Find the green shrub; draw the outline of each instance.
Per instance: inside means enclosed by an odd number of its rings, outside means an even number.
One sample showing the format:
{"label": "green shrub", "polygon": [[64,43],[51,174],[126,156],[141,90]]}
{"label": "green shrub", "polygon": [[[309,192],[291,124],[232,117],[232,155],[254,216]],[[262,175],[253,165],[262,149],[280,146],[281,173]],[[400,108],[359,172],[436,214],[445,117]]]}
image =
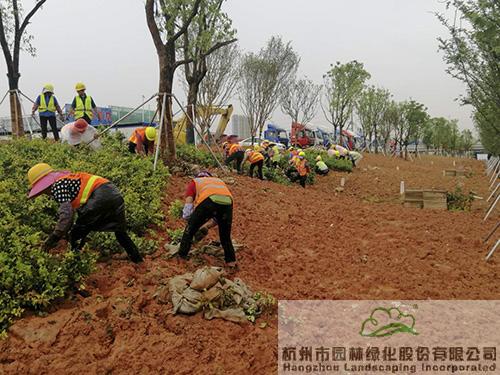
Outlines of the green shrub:
{"label": "green shrub", "polygon": [[167,229],[167,233],[170,239],[170,243],[173,244],[179,244],[181,241],[184,231],[184,229],[180,228],[178,229]]}
{"label": "green shrub", "polygon": [[182,215],[184,204],[181,200],[177,199],[171,203],[169,210],[169,214],[171,218],[175,219],[179,219],[183,216]]}
{"label": "green shrub", "polygon": [[[176,149],[178,158],[186,162],[193,164],[197,164],[201,166],[208,167],[218,167],[219,165],[213,156],[208,150],[197,147],[193,145],[184,144],[186,145],[178,145]],[[216,154],[220,161],[223,165],[222,155]]]}
{"label": "green shrub", "polygon": [[454,192],[447,192],[447,202],[448,210],[457,211],[468,211],[471,209],[472,203],[474,199],[474,194],[470,191],[468,195],[463,193],[461,187],[456,187]]}
{"label": "green shrub", "polygon": [[[84,147],[79,149],[64,145],[51,143],[41,140],[21,140],[0,144],[0,198],[3,202],[0,206],[0,335],[5,334],[5,330],[15,317],[20,316],[25,308],[40,309],[50,304],[54,299],[62,297],[69,288],[80,283],[92,271],[96,258],[94,253],[85,251],[80,254],[75,254],[69,251],[59,255],[51,255],[41,250],[42,244],[53,229],[57,218],[57,203],[48,197],[42,196],[31,200],[27,199],[28,190],[27,171],[37,162],[47,162],[56,169],[88,172],[108,178],[122,191],[126,204],[126,212],[131,235],[143,253],[154,249],[154,241],[143,238],[151,225],[160,225],[163,221],[161,200],[168,177],[167,169],[160,165],[153,174],[151,159],[129,154],[119,135],[102,137],[103,148],[95,153]],[[120,249],[113,234],[95,233],[90,235],[88,247],[104,252]]]}

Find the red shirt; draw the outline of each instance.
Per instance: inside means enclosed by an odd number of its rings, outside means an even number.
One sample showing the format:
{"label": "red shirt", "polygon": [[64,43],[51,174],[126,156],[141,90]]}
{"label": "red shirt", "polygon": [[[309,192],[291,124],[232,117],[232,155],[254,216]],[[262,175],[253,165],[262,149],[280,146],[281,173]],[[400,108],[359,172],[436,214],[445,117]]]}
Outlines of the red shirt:
{"label": "red shirt", "polygon": [[193,200],[196,196],[196,188],[195,181],[193,180],[191,180],[190,184],[189,182],[186,188],[185,197],[193,197]]}

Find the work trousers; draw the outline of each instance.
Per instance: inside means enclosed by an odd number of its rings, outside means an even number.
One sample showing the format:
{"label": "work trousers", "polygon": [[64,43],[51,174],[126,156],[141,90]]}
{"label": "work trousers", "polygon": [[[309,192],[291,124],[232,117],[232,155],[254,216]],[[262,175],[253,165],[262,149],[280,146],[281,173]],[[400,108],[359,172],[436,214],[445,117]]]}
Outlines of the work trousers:
{"label": "work trousers", "polygon": [[263,168],[264,160],[260,160],[260,161],[253,163],[250,165],[249,174],[250,177],[253,177],[253,173],[256,166],[258,169],[258,171],[257,171],[259,179],[263,180]]}
{"label": "work trousers", "polygon": [[241,165],[244,158],[244,152],[242,151],[237,151],[231,155],[226,159],[225,164],[229,166],[232,161],[235,161],[236,165],[236,170],[237,168],[238,173],[241,173]]}
{"label": "work trousers", "polygon": [[47,138],[47,132],[48,130],[47,123],[49,123],[54,137],[54,140],[58,141],[59,139],[59,133],[57,127],[56,117],[54,116],[48,117],[44,116],[40,116],[39,119],[40,119],[40,123],[42,135],[42,138],[45,139]]}
{"label": "work trousers", "polygon": [[209,197],[196,207],[189,219],[186,227],[184,231],[179,250],[179,257],[186,258],[190,250],[192,244],[193,238],[199,229],[209,220],[213,218],[217,221],[219,232],[220,242],[224,250],[225,262],[233,262],[236,260],[235,253],[231,238],[232,215],[233,205],[223,205],[213,202]]}
{"label": "work trousers", "polygon": [[321,175],[327,175],[329,173],[329,169],[323,170],[319,169],[321,168],[316,167],[315,170],[316,174]]}

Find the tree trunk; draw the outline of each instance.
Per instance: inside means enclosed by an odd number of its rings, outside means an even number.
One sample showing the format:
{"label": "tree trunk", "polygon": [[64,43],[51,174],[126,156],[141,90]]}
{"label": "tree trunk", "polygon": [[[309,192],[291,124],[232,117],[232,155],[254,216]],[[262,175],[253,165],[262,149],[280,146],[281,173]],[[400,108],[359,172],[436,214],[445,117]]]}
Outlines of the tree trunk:
{"label": "tree trunk", "polygon": [[[170,164],[175,160],[176,156],[175,142],[173,130],[172,105],[172,96],[171,98],[175,70],[175,66],[168,61],[167,54],[159,54],[160,75],[159,92],[162,94],[167,94],[166,107],[165,111],[164,124],[162,132],[160,135],[160,144],[162,152],[162,159],[166,164]],[[159,105],[159,113],[161,113],[163,100],[163,97],[160,97]]]}
{"label": "tree trunk", "polygon": [[374,129],[374,137],[375,149],[375,153],[378,154],[378,138],[377,129],[377,125],[376,123],[373,125]]}
{"label": "tree trunk", "polygon": [[193,82],[189,84],[189,90],[187,100],[187,111],[188,117],[186,123],[186,144],[195,144],[195,134],[194,123],[196,115],[196,107],[197,103],[198,87],[200,85]]}
{"label": "tree trunk", "polygon": [[20,102],[17,93],[18,88],[18,84],[20,76],[18,72],[9,73],[6,75],[8,76],[9,86],[10,94],[9,92],[10,105],[11,119],[11,123],[12,137],[24,137],[24,128],[22,116],[22,112]]}

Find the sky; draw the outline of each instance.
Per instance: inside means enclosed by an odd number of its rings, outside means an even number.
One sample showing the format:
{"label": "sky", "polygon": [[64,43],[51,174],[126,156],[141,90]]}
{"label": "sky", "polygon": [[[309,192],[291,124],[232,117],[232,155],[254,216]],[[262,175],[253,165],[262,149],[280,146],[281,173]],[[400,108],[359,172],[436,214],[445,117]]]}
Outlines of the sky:
{"label": "sky", "polygon": [[[372,77],[368,83],[388,89],[396,100],[414,99],[426,105],[430,115],[458,119],[460,129],[473,128],[470,107],[462,107],[455,99],[466,91],[464,85],[447,74],[437,40],[438,36],[447,37],[446,31],[436,18],[433,12],[446,12],[443,1],[431,0],[227,0],[224,7],[237,31],[238,43],[243,51],[257,52],[272,35],[279,35],[286,41],[290,41],[294,49],[300,56],[299,74],[321,83],[322,77],[337,60],[344,63],[355,59],[362,62]],[[20,89],[31,98],[36,98],[45,83],[53,83],[59,102],[68,103],[73,99],[75,83],[81,81],[86,84],[88,94],[92,95],[98,106],[118,105],[134,107],[156,92],[158,85],[158,64],[157,55],[146,23],[143,0],[88,0],[84,1],[48,0],[42,9],[34,16],[28,30],[33,36],[37,54],[34,58],[26,54],[21,55],[21,70]],[[291,124],[289,119],[278,109],[272,116],[272,121],[285,126]],[[324,127],[328,125],[319,108],[314,124]],[[177,83],[175,91],[181,102],[185,103],[185,93]],[[6,76],[0,82],[1,96],[8,89]],[[6,100],[0,107],[0,114],[5,115],[9,112]],[[30,9],[35,0],[23,0],[24,8]],[[241,113],[235,93],[235,113]],[[5,62],[1,57],[0,66],[6,72]],[[25,103],[26,112],[31,106]]]}

